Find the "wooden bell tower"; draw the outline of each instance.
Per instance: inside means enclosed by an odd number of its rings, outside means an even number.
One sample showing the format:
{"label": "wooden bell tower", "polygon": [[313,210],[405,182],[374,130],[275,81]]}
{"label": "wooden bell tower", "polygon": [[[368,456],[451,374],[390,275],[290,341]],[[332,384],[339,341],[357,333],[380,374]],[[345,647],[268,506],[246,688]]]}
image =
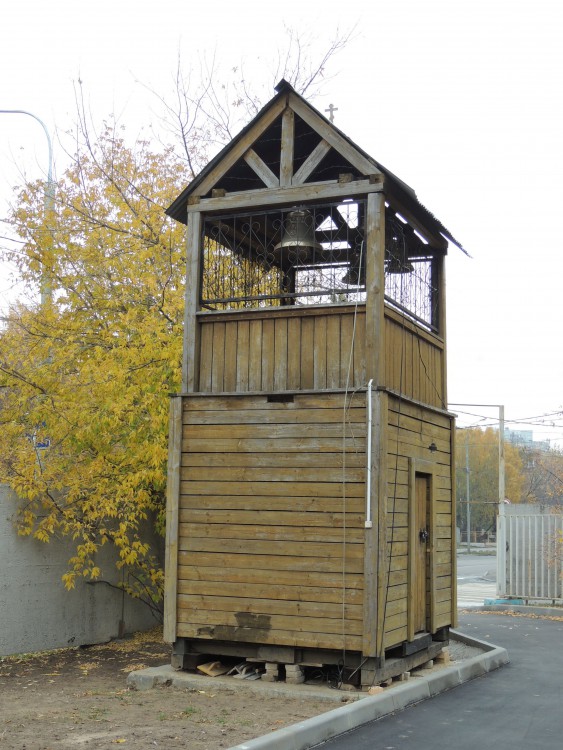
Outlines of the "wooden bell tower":
{"label": "wooden bell tower", "polygon": [[453,416],[447,411],[444,264],[448,241],[459,244],[442,224],[419,203],[413,190],[366,154],[282,80],[273,99],[179,196],[166,213],[187,225],[187,272],[182,393],[172,399],[167,518],[165,638],[174,644],[173,664],[181,668],[194,667],[201,655],[236,656],[275,665],[333,664],[342,662],[367,685],[425,662],[441,649],[456,615]]}

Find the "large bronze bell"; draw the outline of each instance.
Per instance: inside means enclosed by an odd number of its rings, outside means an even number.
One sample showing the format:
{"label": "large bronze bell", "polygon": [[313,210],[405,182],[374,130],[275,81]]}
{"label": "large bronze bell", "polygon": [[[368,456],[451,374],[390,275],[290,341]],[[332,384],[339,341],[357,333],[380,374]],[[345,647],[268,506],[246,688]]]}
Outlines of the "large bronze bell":
{"label": "large bronze bell", "polygon": [[310,264],[315,262],[315,253],[323,250],[322,245],[315,240],[315,229],[311,212],[303,208],[296,208],[287,213],[282,240],[274,248],[274,256],[281,267]]}

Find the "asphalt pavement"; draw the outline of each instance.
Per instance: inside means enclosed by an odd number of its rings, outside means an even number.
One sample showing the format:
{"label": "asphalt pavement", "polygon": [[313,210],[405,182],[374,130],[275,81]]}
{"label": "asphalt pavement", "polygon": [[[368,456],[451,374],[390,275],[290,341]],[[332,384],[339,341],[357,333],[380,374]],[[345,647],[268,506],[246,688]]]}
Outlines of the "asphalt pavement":
{"label": "asphalt pavement", "polygon": [[490,749],[503,750],[560,750],[563,746],[563,621],[523,616],[487,614],[460,614],[458,631],[508,649],[510,664],[425,701],[317,746],[323,750],[462,750]]}

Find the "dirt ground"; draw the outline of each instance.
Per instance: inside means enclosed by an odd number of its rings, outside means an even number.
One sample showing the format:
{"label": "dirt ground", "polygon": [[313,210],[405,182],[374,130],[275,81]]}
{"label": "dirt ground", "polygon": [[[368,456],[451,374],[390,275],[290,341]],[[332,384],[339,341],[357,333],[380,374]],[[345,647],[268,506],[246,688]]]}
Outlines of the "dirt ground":
{"label": "dirt ground", "polygon": [[160,632],[156,630],[113,643],[85,648],[67,649],[0,659],[0,750],[61,750],[65,748],[111,750],[117,745],[143,750],[157,747],[196,750],[214,750],[228,747],[337,707],[338,703],[301,697],[256,696],[235,688],[231,690],[183,690],[165,687],[144,691],[129,690],[125,685],[128,673],[137,669],[169,663],[171,651],[162,641]]}

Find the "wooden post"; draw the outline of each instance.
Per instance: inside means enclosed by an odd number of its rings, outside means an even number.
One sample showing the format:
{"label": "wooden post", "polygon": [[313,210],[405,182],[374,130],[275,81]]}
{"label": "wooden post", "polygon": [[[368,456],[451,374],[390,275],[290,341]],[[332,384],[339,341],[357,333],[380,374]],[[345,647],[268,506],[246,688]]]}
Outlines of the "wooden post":
{"label": "wooden post", "polygon": [[365,243],[363,251],[363,260],[366,270],[366,340],[365,344],[366,356],[365,374],[367,380],[374,379],[374,389],[383,386],[385,341],[384,300],[385,281],[384,276],[385,234],[385,199],[383,193],[370,193],[367,200]]}
{"label": "wooden post", "polygon": [[168,460],[166,518],[165,576],[164,609],[164,641],[173,643],[176,639],[176,620],[178,565],[179,499],[180,489],[180,472],[182,428],[182,408],[183,400],[181,396],[176,396],[171,399],[170,406]]}
{"label": "wooden post", "polygon": [[200,272],[202,220],[200,212],[189,213],[186,248],[186,280],[182,372],[182,392],[193,392],[197,390],[199,383],[199,330],[196,317],[200,296]]}
{"label": "wooden post", "polygon": [[363,655],[384,659],[383,635],[381,631],[383,624],[383,614],[381,593],[386,581],[385,565],[386,509],[386,472],[387,395],[375,390],[381,385],[384,344],[383,338],[384,312],[384,197],[381,192],[368,195],[367,204],[365,242],[362,261],[366,269],[365,378],[373,384],[373,418],[371,426],[371,438],[372,454],[368,459],[371,463],[371,478],[368,490],[371,507],[372,526],[365,531],[364,577],[364,616]]}
{"label": "wooden post", "polygon": [[389,395],[385,392],[380,390],[377,394],[376,405],[376,418],[374,422],[374,438],[376,438],[377,451],[374,452],[374,468],[371,475],[376,477],[376,482],[374,487],[377,512],[377,535],[376,539],[377,549],[377,654],[379,665],[383,667],[385,656],[385,606],[386,602],[389,571],[387,545],[387,506],[388,498],[387,475],[387,462],[388,447],[387,442],[389,426],[388,407]]}
{"label": "wooden post", "polygon": [[283,188],[292,185],[293,171],[294,143],[294,112],[288,107],[284,112],[282,118],[282,123],[280,177],[279,183]]}
{"label": "wooden post", "polygon": [[456,433],[455,419],[452,415],[450,419],[450,464],[451,486],[451,576],[451,626],[456,628],[458,623],[457,612],[457,574],[456,533],[457,529],[456,524],[456,470],[455,466],[456,450]]}
{"label": "wooden post", "polygon": [[444,343],[444,347],[441,353],[441,374],[442,380],[441,395],[442,407],[446,410],[448,401],[447,396],[447,359],[446,336],[446,286],[445,257],[443,254],[439,254],[434,261],[434,266],[436,273],[437,280],[438,332]]}

